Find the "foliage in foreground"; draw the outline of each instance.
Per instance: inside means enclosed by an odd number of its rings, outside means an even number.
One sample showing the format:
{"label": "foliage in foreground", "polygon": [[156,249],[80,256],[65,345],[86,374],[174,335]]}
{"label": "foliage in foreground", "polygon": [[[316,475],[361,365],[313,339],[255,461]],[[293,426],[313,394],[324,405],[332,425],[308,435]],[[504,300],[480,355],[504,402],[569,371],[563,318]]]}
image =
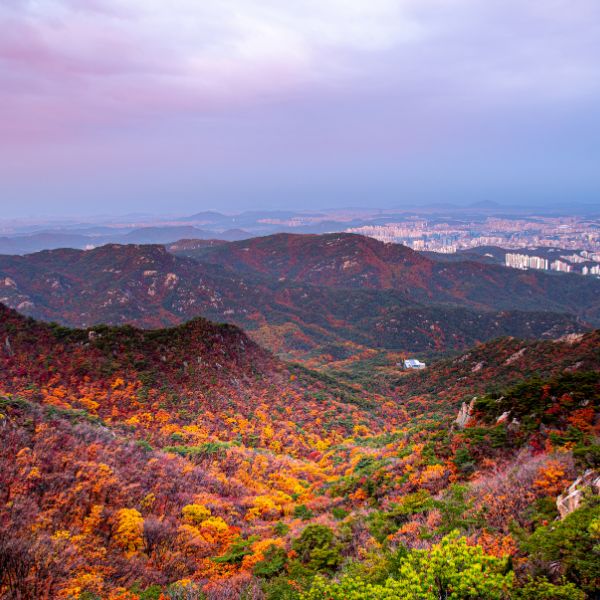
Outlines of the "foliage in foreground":
{"label": "foliage in foreground", "polygon": [[[51,328],[6,312],[0,322],[0,356],[0,597],[77,600],[291,600],[324,598],[536,598],[551,600],[592,598],[598,583],[598,504],[586,496],[580,508],[560,522],[555,499],[584,469],[598,465],[600,378],[599,334],[589,334],[576,343],[536,343],[502,340],[413,376],[385,394],[368,393],[360,387],[284,366],[251,345],[241,332],[198,321],[182,328],[146,333],[126,327],[85,332]],[[476,393],[481,399],[464,430],[454,424],[457,408]]]}
{"label": "foliage in foreground", "polygon": [[492,600],[501,600],[507,597],[513,585],[514,574],[508,570],[507,560],[485,554],[480,546],[469,546],[465,538],[454,532],[443,539],[428,550],[414,550],[408,553],[401,565],[396,579],[390,577],[382,584],[372,584],[358,577],[345,577],[338,583],[331,583],[320,577],[316,578],[310,590],[301,596],[302,600],[316,600],[327,598],[334,600],[368,600],[374,598],[388,600],[436,600],[440,598],[447,598],[451,600],[485,598]]}

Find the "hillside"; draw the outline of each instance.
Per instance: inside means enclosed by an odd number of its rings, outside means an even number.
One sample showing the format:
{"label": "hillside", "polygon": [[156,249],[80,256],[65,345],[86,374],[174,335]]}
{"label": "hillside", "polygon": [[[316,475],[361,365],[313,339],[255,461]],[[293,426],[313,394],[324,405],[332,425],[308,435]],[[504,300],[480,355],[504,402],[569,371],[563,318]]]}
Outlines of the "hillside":
{"label": "hillside", "polygon": [[[587,468],[597,466],[600,394],[600,331],[557,341],[527,343],[513,339],[494,340],[419,373],[398,374],[384,396],[277,360],[234,327],[197,319],[173,329],[144,331],[127,326],[74,330],[34,321],[0,305],[0,597],[151,600],[255,598],[300,600],[428,597],[415,583],[432,576],[430,557],[442,552],[447,559],[446,592],[466,577],[455,565],[470,564],[467,598],[592,598],[599,574],[593,557],[600,507],[592,494],[559,515],[555,499]],[[470,404],[474,393],[479,395],[461,426],[454,421],[464,401]]]}
{"label": "hillside", "polygon": [[[62,249],[23,256],[0,256],[0,302],[36,318],[76,327],[86,327],[99,323],[130,324],[146,328],[172,326],[198,316],[233,323],[245,329],[253,339],[281,356],[305,360],[310,358],[317,364],[354,355],[368,349],[420,352],[462,349],[480,341],[507,335],[529,338],[553,337],[585,330],[586,326],[568,306],[558,305],[558,313],[540,300],[531,306],[531,311],[481,308],[482,302],[461,302],[447,294],[435,300],[425,288],[413,294],[413,288],[342,287],[292,280],[279,275],[279,271],[269,274],[242,268],[236,264],[215,264],[214,258],[198,260],[198,255],[237,247],[236,243],[188,242],[171,247],[179,252],[194,254],[195,259],[167,252],[163,246],[110,245],[87,251]],[[407,268],[415,269],[423,287],[431,280],[419,271],[422,264],[429,268],[427,260],[401,246],[383,246],[386,250],[407,255]],[[486,296],[485,277],[474,277],[472,295]],[[374,241],[349,235],[345,240],[370,244]],[[301,236],[308,243],[320,242],[327,237]],[[586,312],[586,294],[579,299],[579,312]],[[342,286],[341,273],[331,268]],[[485,301],[492,305],[495,291]],[[261,250],[255,260],[263,261]],[[394,273],[401,267],[395,262]],[[242,253],[249,256],[254,250]]]}
{"label": "hillside", "polygon": [[199,260],[226,266],[241,274],[259,273],[283,280],[337,288],[395,290],[406,301],[424,304],[454,303],[464,307],[491,310],[542,310],[573,313],[593,323],[600,323],[600,280],[577,277],[556,277],[551,274],[510,269],[468,260],[446,263],[441,263],[399,244],[387,244],[374,239],[353,234],[303,235],[279,234],[195,250],[187,253]]}
{"label": "hillside", "polygon": [[[168,445],[172,431],[201,417],[206,428],[200,437],[232,441],[249,436],[261,439],[264,431],[274,427],[270,421],[291,413],[297,405],[307,401],[306,393],[311,392],[319,399],[321,409],[327,408],[327,417],[320,425],[326,425],[330,434],[342,437],[351,432],[355,422],[366,423],[373,429],[388,428],[397,418],[373,396],[343,384],[327,385],[309,371],[292,370],[253,342],[236,326],[215,324],[200,318],[175,328],[143,331],[130,326],[118,327],[99,326],[85,330],[76,330],[26,319],[0,304],[0,338],[3,344],[0,365],[4,390],[66,410],[84,410],[92,417],[110,423],[122,423],[138,411],[146,411],[143,421],[135,423],[138,437],[151,436],[153,440]],[[313,447],[311,423],[306,424],[306,433],[298,435],[295,428],[304,422],[301,418],[292,425],[280,423],[269,433],[273,443],[291,453],[309,454]],[[227,416],[235,413],[249,419],[242,434],[235,419],[228,424]],[[258,419],[255,413],[267,410],[267,404],[272,417]]]}
{"label": "hillside", "polygon": [[396,394],[405,398],[416,398],[418,405],[424,403],[430,412],[422,412],[421,418],[434,413],[438,415],[446,408],[452,411],[462,402],[484,394],[494,394],[510,386],[514,381],[532,379],[548,379],[560,373],[572,373],[580,371],[598,371],[600,363],[600,329],[586,334],[572,335],[555,340],[525,342],[514,338],[503,338],[479,345],[453,358],[440,360],[424,374],[419,373],[404,375],[392,382],[391,387]]}

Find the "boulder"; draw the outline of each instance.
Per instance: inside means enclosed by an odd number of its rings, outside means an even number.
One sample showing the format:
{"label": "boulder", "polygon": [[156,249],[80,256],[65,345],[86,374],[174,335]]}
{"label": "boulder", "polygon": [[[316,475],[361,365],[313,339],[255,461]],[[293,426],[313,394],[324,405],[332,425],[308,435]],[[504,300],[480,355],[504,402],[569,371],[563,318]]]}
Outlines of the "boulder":
{"label": "boulder", "polygon": [[14,353],[11,345],[9,336],[6,336],[4,346],[6,354],[11,357],[14,356]]}
{"label": "boulder", "polygon": [[586,495],[600,495],[600,472],[590,469],[585,471],[583,475],[579,476],[565,491],[563,494],[559,495],[556,501],[558,511],[561,519],[563,519],[581,506],[583,500]]}
{"label": "boulder", "polygon": [[455,421],[456,426],[460,429],[464,429],[468,424],[472,414],[475,402],[478,399],[475,396],[469,403],[463,402]]}
{"label": "boulder", "polygon": [[510,411],[504,411],[497,419],[496,424],[507,423],[510,416]]}

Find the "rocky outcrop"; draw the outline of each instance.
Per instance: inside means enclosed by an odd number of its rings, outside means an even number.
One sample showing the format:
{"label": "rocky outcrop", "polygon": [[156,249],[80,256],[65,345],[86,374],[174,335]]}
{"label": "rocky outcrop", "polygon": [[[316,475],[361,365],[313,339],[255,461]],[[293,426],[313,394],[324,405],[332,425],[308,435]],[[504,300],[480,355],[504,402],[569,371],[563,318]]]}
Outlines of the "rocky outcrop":
{"label": "rocky outcrop", "polygon": [[498,425],[502,424],[506,425],[507,431],[512,432],[516,432],[520,430],[520,422],[515,418],[510,419],[511,413],[510,411],[505,411],[497,418],[496,423]]}
{"label": "rocky outcrop", "polygon": [[510,365],[519,360],[523,356],[527,349],[525,346],[524,348],[522,348],[518,351],[513,354],[508,358],[504,361],[504,365]]}
{"label": "rocky outcrop", "polygon": [[497,418],[496,423],[497,424],[507,423],[509,419],[510,415],[510,411],[505,411]]}
{"label": "rocky outcrop", "polygon": [[563,519],[574,511],[580,507],[585,497],[591,495],[600,495],[600,472],[590,469],[580,476],[567,488],[563,494],[559,495],[556,502],[558,511],[561,519]]}
{"label": "rocky outcrop", "polygon": [[463,402],[455,421],[455,425],[460,429],[464,429],[468,424],[472,415],[473,410],[477,397],[473,397],[473,399],[467,405],[467,402]]}

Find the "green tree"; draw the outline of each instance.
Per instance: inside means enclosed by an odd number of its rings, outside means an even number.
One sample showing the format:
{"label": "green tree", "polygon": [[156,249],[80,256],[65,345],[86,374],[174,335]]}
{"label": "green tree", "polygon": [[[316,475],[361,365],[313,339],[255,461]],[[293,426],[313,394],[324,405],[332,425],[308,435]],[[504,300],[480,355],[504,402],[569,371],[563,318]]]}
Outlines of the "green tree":
{"label": "green tree", "polygon": [[341,561],[340,545],[335,539],[333,531],[328,527],[322,525],[314,524],[306,527],[299,538],[295,539],[292,543],[292,548],[297,554],[300,561],[317,571],[334,570]]}
{"label": "green tree", "polygon": [[473,600],[483,598],[490,600],[502,600],[510,597],[513,584],[513,572],[507,572],[507,560],[485,554],[480,546],[469,546],[464,538],[459,537],[458,532],[453,532],[428,550],[411,550],[400,567],[397,579],[388,578],[383,584],[372,584],[360,578],[345,577],[338,583],[331,583],[320,577],[316,577],[310,590],[302,596],[302,600],[317,600],[325,598],[332,600],[370,600],[374,598],[385,600]]}
{"label": "green tree", "polygon": [[399,581],[406,598],[449,599],[465,599],[486,598],[490,600],[505,598],[508,590],[512,587],[513,572],[507,573],[507,561],[490,555],[486,555],[480,546],[469,546],[465,537],[459,537],[458,532],[453,532],[442,539],[440,543],[427,550],[414,550],[407,555],[407,560],[400,566]]}
{"label": "green tree", "polygon": [[522,545],[524,550],[529,553],[531,562],[537,571],[550,577],[556,573],[556,565],[560,565],[561,574],[567,579],[586,591],[594,592],[600,577],[600,501],[592,500],[590,504],[576,510],[560,521],[538,528]]}
{"label": "green tree", "polygon": [[513,600],[585,600],[585,593],[581,590],[571,583],[564,583],[556,585],[543,578],[529,580],[526,584],[519,588],[514,590],[513,595]]}

